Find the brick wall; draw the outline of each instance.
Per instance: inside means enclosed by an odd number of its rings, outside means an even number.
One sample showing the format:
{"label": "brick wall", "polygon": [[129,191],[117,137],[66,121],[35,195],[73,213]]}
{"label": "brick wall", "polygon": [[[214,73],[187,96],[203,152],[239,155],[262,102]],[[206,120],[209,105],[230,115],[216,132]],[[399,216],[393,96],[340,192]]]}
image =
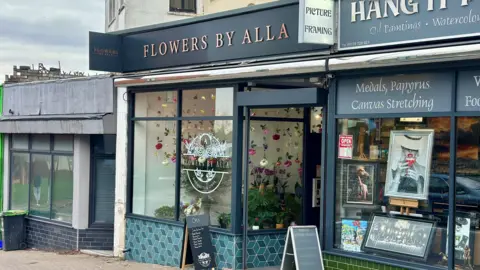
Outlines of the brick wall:
{"label": "brick wall", "polygon": [[27,246],[30,248],[44,249],[67,250],[75,250],[77,245],[76,238],[77,240],[76,230],[70,226],[66,225],[59,225],[46,221],[41,221],[34,219],[27,218],[26,222],[27,242]]}
{"label": "brick wall", "polygon": [[27,242],[27,246],[30,248],[53,250],[73,250],[82,249],[105,250],[113,250],[113,228],[109,229],[95,229],[77,230],[68,225],[62,225],[47,221],[37,220],[38,219],[27,218],[26,222]]}
{"label": "brick wall", "polygon": [[343,257],[324,254],[323,258],[324,260],[324,266],[326,270],[348,270],[352,269],[359,270],[376,270],[380,269],[385,270],[407,270],[407,269],[399,267],[390,266],[372,262],[350,258]]}
{"label": "brick wall", "polygon": [[114,239],[113,238],[114,232],[113,228],[109,229],[98,229],[93,229],[79,230],[79,249],[107,250],[113,250],[113,243]]}

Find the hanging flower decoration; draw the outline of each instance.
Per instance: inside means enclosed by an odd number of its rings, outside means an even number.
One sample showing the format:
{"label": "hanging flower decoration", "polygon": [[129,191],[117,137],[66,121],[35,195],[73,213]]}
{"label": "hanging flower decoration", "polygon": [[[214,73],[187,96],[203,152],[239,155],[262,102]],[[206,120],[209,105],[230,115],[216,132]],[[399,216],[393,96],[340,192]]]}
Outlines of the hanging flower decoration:
{"label": "hanging flower decoration", "polygon": [[257,115],[256,114],[252,109],[250,117],[251,115],[252,117]]}
{"label": "hanging flower decoration", "polygon": [[276,141],[278,141],[281,137],[279,133],[280,133],[280,129],[276,129],[276,132],[273,136],[272,134],[272,139]]}
{"label": "hanging flower decoration", "polygon": [[176,163],[176,153],[173,153],[171,158],[170,159],[172,163]]}
{"label": "hanging flower decoration", "polygon": [[168,159],[164,159],[162,162],[163,165],[166,166],[169,164],[169,160]]}
{"label": "hanging flower decoration", "polygon": [[267,159],[265,158],[264,158],[260,161],[260,165],[262,168],[268,166],[269,163]]}
{"label": "hanging flower decoration", "polygon": [[215,100],[215,95],[213,94],[211,94],[211,99],[214,100]]}
{"label": "hanging flower decoration", "polygon": [[278,157],[277,162],[275,164],[277,167],[282,165],[282,157]]}
{"label": "hanging flower decoration", "polygon": [[300,164],[301,162],[298,156],[297,157],[295,160],[295,163]]}
{"label": "hanging flower decoration", "polygon": [[266,135],[270,132],[269,131],[267,128],[266,124],[262,124],[264,125],[260,125],[261,128],[264,134],[265,135]]}
{"label": "hanging flower decoration", "polygon": [[165,128],[164,134],[166,137],[169,136],[170,132],[171,131],[167,128]]}
{"label": "hanging flower decoration", "polygon": [[298,167],[298,172],[300,176],[301,176],[303,172],[303,168],[301,166],[299,169]]}
{"label": "hanging flower decoration", "polygon": [[161,101],[162,99],[159,95],[157,98],[158,101]]}
{"label": "hanging flower decoration", "polygon": [[163,146],[162,142],[160,139],[155,146],[156,150],[161,150]]}
{"label": "hanging flower decoration", "polygon": [[206,97],[204,96],[201,97],[202,100],[206,100]]}
{"label": "hanging flower decoration", "polygon": [[298,137],[300,137],[304,134],[303,133],[302,131],[299,123],[296,123],[295,128],[294,126],[295,131],[295,135]]}
{"label": "hanging flower decoration", "polygon": [[256,150],[252,148],[251,149],[250,148],[248,152],[250,153],[248,154],[252,156],[256,154]]}
{"label": "hanging flower decoration", "polygon": [[202,156],[198,157],[198,161],[201,165],[202,164],[206,161],[206,158]]}
{"label": "hanging flower decoration", "polygon": [[291,166],[292,164],[293,163],[289,160],[288,160],[284,162],[284,166],[287,168]]}

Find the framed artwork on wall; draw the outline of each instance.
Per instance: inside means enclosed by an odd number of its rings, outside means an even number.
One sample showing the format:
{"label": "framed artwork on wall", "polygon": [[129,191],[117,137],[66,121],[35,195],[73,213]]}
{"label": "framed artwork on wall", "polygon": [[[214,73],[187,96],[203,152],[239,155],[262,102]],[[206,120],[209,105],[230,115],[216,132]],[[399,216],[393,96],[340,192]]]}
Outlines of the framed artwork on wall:
{"label": "framed artwork on wall", "polygon": [[385,196],[421,200],[428,200],[428,191],[434,134],[434,130],[426,129],[421,130],[393,131],[390,132],[390,142],[387,168]]}
{"label": "framed artwork on wall", "polygon": [[358,163],[356,164],[346,164],[347,168],[346,179],[346,187],[347,191],[346,202],[348,204],[366,204],[373,205],[374,201],[375,184],[376,174],[376,165],[367,163]]}
{"label": "framed artwork on wall", "polygon": [[435,221],[426,219],[406,216],[401,215],[397,216],[393,216],[379,213],[380,214],[373,214],[368,227],[365,238],[362,244],[362,251],[382,254],[399,257],[407,259],[422,261],[426,261],[430,250],[435,231],[436,225]]}
{"label": "framed artwork on wall", "polygon": [[361,248],[367,229],[368,225],[368,221],[364,220],[348,219],[342,219],[341,242],[341,249],[346,251],[355,252],[362,252]]}

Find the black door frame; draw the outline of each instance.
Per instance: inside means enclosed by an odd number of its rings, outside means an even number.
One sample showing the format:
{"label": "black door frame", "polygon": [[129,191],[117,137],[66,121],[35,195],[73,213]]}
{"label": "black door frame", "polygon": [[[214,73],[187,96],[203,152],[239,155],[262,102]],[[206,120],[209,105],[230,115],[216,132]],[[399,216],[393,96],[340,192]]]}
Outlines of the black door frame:
{"label": "black door frame", "polygon": [[[242,255],[243,269],[248,269],[247,265],[248,227],[248,177],[249,175],[248,166],[243,166],[249,162],[249,157],[248,152],[250,137],[250,123],[251,119],[250,110],[255,108],[296,107],[306,108],[315,107],[322,107],[323,123],[325,131],[328,96],[328,90],[316,87],[314,89],[310,83],[309,88],[305,88],[306,84],[287,85],[277,84],[261,84],[249,83],[246,88],[251,90],[252,87],[259,87],[268,91],[256,91],[252,92],[241,89],[236,94],[236,101],[237,111],[242,112],[237,115],[239,126],[242,125],[244,133],[243,138],[239,143],[243,152],[238,156],[242,156],[242,169],[237,172],[238,179],[242,179],[244,201],[242,202],[243,216],[242,247]],[[321,233],[324,226],[324,197],[323,193],[320,210],[320,225],[319,229]],[[304,133],[310,129],[310,112],[304,109]],[[326,161],[325,156],[326,134],[322,135],[322,149],[321,158],[322,162]],[[303,183],[302,210],[303,218],[306,212],[306,207],[304,207],[306,185]],[[322,169],[321,176],[321,181],[324,185],[326,179],[325,174],[326,170]],[[305,149],[307,135],[303,137],[303,149]],[[303,151],[303,158],[304,162],[303,167],[305,167],[305,161],[306,151]],[[320,234],[320,241],[323,247],[323,233]],[[303,178],[305,178],[306,170],[303,170]],[[324,163],[322,163],[322,168],[325,168]],[[321,193],[324,192],[323,184]],[[305,121],[305,117],[308,117],[308,121]]]}

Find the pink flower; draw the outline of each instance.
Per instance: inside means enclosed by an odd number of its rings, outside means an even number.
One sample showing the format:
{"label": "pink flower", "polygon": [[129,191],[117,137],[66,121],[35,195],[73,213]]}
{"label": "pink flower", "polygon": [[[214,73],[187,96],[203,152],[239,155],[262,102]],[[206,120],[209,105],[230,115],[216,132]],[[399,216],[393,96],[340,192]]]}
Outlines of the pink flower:
{"label": "pink flower", "polygon": [[195,156],[191,156],[190,159],[191,161],[195,161],[196,159],[196,157]]}
{"label": "pink flower", "polygon": [[269,132],[269,130],[265,129],[264,131],[263,129],[263,132],[266,136]]}
{"label": "pink flower", "polygon": [[171,158],[172,163],[175,163],[176,161],[176,157],[175,156]]}
{"label": "pink flower", "polygon": [[289,167],[293,164],[292,163],[290,160],[288,160],[284,162],[284,166],[288,168]]}
{"label": "pink flower", "polygon": [[249,149],[248,153],[249,151],[249,155],[255,155],[256,154],[256,150],[252,148],[253,149]]}
{"label": "pink flower", "polygon": [[303,169],[302,168],[298,168],[298,173],[301,174],[303,173]]}

